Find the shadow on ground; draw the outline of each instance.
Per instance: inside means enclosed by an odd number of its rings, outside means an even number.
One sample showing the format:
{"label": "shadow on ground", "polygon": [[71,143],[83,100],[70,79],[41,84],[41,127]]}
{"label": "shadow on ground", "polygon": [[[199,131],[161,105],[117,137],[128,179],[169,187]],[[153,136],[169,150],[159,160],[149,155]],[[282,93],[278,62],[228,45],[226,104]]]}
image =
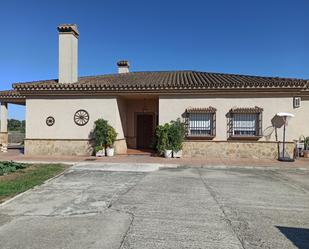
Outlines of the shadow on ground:
{"label": "shadow on ground", "polygon": [[308,249],[309,247],[309,229],[302,228],[286,227],[276,226],[282,234],[294,244],[297,248],[302,249]]}

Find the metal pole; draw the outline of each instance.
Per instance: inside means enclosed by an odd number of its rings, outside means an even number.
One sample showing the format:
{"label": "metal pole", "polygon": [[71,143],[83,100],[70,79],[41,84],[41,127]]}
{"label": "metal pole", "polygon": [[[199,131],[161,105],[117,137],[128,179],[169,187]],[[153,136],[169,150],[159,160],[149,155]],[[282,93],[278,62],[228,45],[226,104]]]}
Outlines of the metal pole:
{"label": "metal pole", "polygon": [[284,123],[283,139],[283,158],[285,158],[285,137],[286,123]]}

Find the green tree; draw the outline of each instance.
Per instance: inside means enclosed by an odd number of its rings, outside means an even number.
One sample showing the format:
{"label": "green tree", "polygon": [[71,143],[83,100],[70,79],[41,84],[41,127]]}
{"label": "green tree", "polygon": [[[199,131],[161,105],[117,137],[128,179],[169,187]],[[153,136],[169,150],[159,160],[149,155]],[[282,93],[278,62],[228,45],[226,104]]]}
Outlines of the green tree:
{"label": "green tree", "polygon": [[19,121],[21,120],[12,119],[8,119],[8,130],[11,131],[19,131],[24,133],[25,131],[25,120]]}

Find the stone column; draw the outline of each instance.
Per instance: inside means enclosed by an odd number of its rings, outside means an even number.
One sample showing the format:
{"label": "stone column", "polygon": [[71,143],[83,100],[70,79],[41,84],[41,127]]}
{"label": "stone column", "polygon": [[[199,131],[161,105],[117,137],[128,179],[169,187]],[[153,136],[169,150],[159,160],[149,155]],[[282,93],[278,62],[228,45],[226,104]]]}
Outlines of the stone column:
{"label": "stone column", "polygon": [[0,144],[4,144],[7,145],[8,143],[8,108],[7,108],[8,106],[6,102],[1,102],[0,107],[1,126],[0,129]]}

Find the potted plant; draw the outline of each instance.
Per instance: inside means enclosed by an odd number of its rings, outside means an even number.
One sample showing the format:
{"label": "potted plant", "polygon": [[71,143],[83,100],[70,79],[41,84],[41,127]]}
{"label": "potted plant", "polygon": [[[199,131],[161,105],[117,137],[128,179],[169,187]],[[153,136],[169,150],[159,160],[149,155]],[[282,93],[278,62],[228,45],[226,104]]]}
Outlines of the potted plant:
{"label": "potted plant", "polygon": [[157,140],[157,144],[156,147],[159,152],[161,155],[163,154],[165,158],[171,158],[172,156],[172,147],[170,142],[169,135],[170,124],[166,123],[167,124],[157,126],[156,131]]}
{"label": "potted plant", "polygon": [[101,157],[105,156],[105,148],[101,145],[97,145],[96,147],[95,145],[95,149],[96,157]]}
{"label": "potted plant", "polygon": [[169,148],[165,150],[164,153],[164,157],[167,158],[172,158],[172,151],[173,153],[172,149],[169,149]]}
{"label": "potted plant", "polygon": [[306,137],[304,140],[304,149],[303,154],[305,158],[309,158],[309,137]]}
{"label": "potted plant", "polygon": [[114,156],[114,148],[113,146],[117,136],[117,134],[115,130],[112,126],[108,125],[107,131],[106,144],[106,152],[107,156]]}
{"label": "potted plant", "polygon": [[109,125],[107,120],[101,119],[99,119],[95,121],[95,127],[93,131],[93,135],[95,140],[95,146],[96,144],[95,151],[97,152],[101,152],[104,156],[106,152],[107,157],[108,156],[113,156],[114,154],[114,150],[113,145],[116,139],[117,135],[117,134],[114,128],[110,125]]}
{"label": "potted plant", "polygon": [[185,125],[179,118],[175,121],[171,121],[171,123],[169,131],[169,137],[171,145],[173,152],[173,156],[174,158],[178,158],[182,157],[182,146],[185,136]]}
{"label": "potted plant", "polygon": [[[93,131],[93,135],[95,142],[95,152],[97,156],[97,152],[99,152],[98,155],[99,156],[104,148],[105,148],[106,143],[107,131],[108,123],[106,120],[102,119],[99,119],[95,121],[95,126]],[[104,156],[105,154],[105,149],[104,151]]]}

